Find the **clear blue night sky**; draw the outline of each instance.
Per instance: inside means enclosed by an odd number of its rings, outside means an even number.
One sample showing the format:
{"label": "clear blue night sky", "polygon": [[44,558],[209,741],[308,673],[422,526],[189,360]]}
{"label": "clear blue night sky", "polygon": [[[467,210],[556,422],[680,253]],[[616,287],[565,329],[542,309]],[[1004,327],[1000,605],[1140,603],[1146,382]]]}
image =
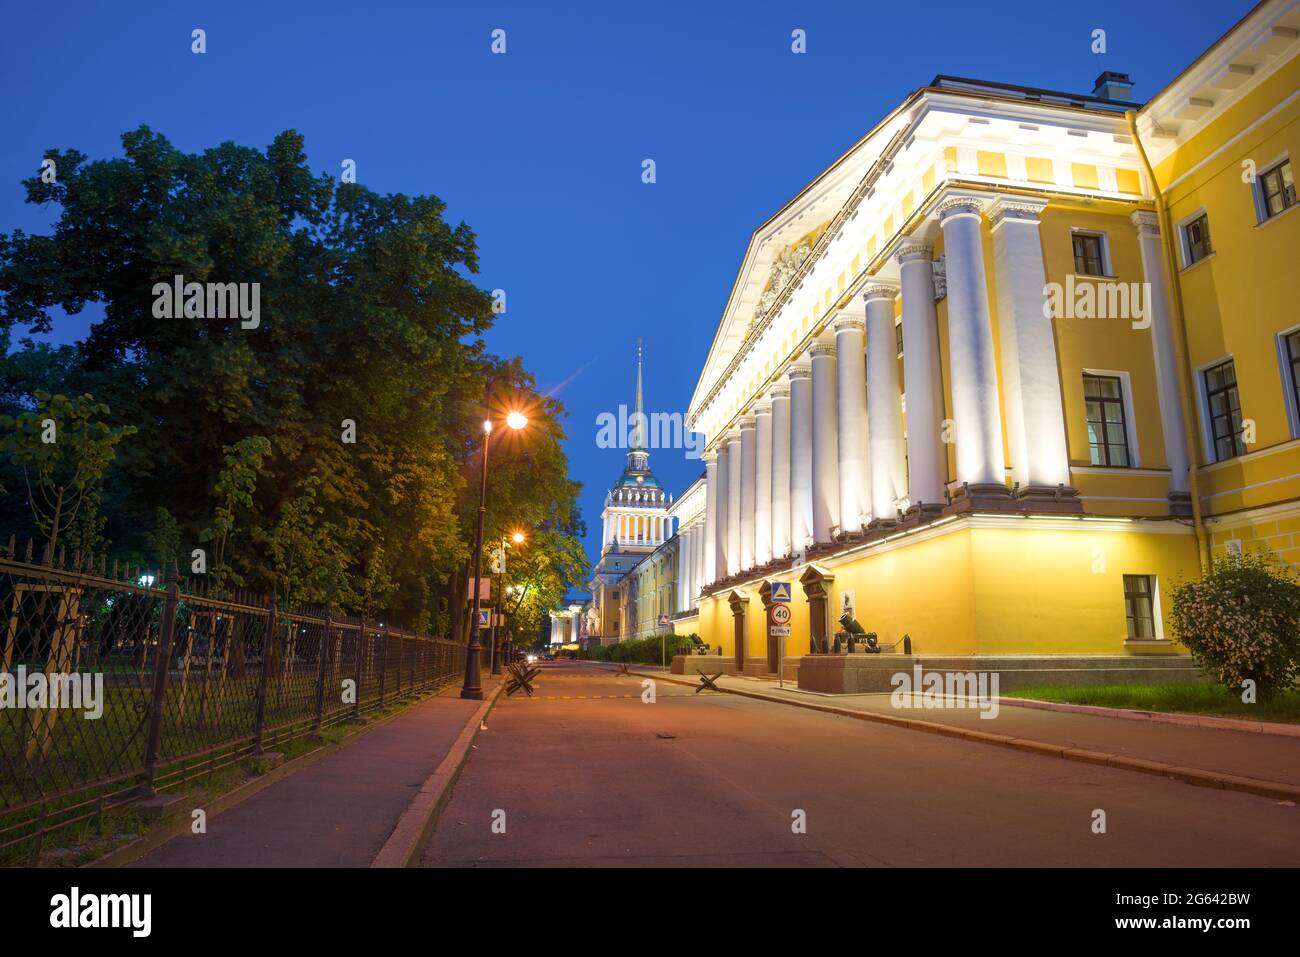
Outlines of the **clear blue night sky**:
{"label": "clear blue night sky", "polygon": [[[1249,0],[1098,0],[1092,3],[844,2],[447,3],[443,2],[117,2],[25,3],[3,0],[0,4],[0,231],[43,229],[54,213],[25,205],[19,181],[37,171],[43,149],[75,147],[93,157],[120,155],[120,134],[145,122],[185,150],[196,151],[225,140],[263,147],[283,128],[302,131],[312,165],[337,176],[343,158],[356,159],[359,180],[379,192],[434,193],[477,232],[481,249],[480,285],[507,290],[508,311],[488,337],[493,352],[521,355],[544,389],[556,388],[569,409],[571,474],[582,481],[590,551],[599,542],[601,501],[625,457],[595,446],[596,414],[631,400],[635,337],[645,337],[648,409],[684,412],[751,231],[916,88],[940,72],[1087,93],[1102,68],[1131,72],[1138,100],[1154,94],[1251,8]],[[659,451],[650,463],[670,490],[680,491],[702,468],[679,452]],[[56,341],[80,339],[92,318],[88,311],[56,327]],[[490,32],[507,30],[507,55],[490,54]],[[1090,53],[1091,30],[1107,30],[1107,55]],[[190,31],[207,30],[208,53],[192,55]],[[808,53],[790,52],[794,28],[807,31]],[[640,182],[645,157],[657,161],[657,184]]]}

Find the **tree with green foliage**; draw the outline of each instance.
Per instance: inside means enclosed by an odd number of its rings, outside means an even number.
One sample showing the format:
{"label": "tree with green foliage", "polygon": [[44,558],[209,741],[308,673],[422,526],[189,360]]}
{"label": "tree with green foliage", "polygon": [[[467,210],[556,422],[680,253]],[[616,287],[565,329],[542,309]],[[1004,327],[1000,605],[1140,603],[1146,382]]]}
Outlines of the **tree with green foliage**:
{"label": "tree with green foliage", "polygon": [[223,449],[226,464],[217,478],[214,490],[217,504],[211,526],[202,531],[199,541],[212,542],[215,547],[211,571],[215,585],[220,590],[232,585],[244,585],[244,577],[227,563],[227,548],[237,528],[237,520],[240,510],[251,510],[259,472],[270,451],[270,443],[262,436],[251,436]]}
{"label": "tree with green foliage", "polygon": [[[368,607],[397,621],[462,634],[484,413],[522,404],[532,420],[523,435],[494,438],[490,523],[542,527],[580,538],[576,484],[567,479],[561,404],[541,394],[518,360],[486,355],[481,337],[494,320],[490,295],[471,281],[479,266],[476,237],[464,223],[449,225],[438,197],[383,194],[310,171],[301,135],[285,130],[263,150],[227,142],[195,154],[182,151],[146,126],[122,136],[122,156],[93,160],[75,150],[49,150],[59,169],[58,181],[24,180],[28,201],[60,210],[48,235],[0,234],[0,335],[22,326],[39,334],[91,304],[103,313],[83,342],[53,349],[28,342],[0,362],[0,409],[16,414],[30,405],[32,392],[55,381],[63,392],[90,392],[112,408],[116,425],[136,427],[103,486],[103,512],[123,552],[146,554],[160,506],[174,518],[182,542],[215,542],[213,572],[223,586],[238,583],[265,591],[287,584],[306,601],[342,554],[348,566],[332,578],[346,608]],[[178,283],[241,284],[258,292],[258,322],[204,308],[167,309],[163,296]],[[227,457],[253,439],[267,443],[254,467],[232,466]],[[307,502],[304,476],[315,476]]]}
{"label": "tree with green foliage", "polygon": [[87,555],[101,542],[103,520],[99,512],[103,484],[119,443],[137,430],[132,426],[111,426],[105,421],[111,410],[88,394],[72,397],[40,391],[34,394],[35,408],[18,416],[0,415],[0,448],[22,472],[27,499],[36,525],[52,557],[61,543]]}
{"label": "tree with green foliage", "polygon": [[1300,673],[1300,586],[1291,570],[1270,553],[1249,553],[1239,556],[1230,555],[1216,561],[1212,570],[1200,579],[1177,584],[1173,589],[1171,623],[1175,635],[1190,651],[1198,664],[1226,687],[1238,692],[1246,691],[1245,681],[1253,682],[1257,699],[1265,702],[1281,691],[1293,688]]}

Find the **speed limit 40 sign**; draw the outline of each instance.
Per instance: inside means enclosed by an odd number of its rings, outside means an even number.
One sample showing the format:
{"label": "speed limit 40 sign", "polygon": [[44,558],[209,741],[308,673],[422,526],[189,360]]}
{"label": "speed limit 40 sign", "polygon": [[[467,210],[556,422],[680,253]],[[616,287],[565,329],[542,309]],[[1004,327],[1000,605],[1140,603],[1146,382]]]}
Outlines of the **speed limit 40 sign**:
{"label": "speed limit 40 sign", "polygon": [[770,614],[772,623],[778,625],[784,625],[789,623],[791,619],[791,611],[789,606],[784,604],[778,604],[772,606]]}

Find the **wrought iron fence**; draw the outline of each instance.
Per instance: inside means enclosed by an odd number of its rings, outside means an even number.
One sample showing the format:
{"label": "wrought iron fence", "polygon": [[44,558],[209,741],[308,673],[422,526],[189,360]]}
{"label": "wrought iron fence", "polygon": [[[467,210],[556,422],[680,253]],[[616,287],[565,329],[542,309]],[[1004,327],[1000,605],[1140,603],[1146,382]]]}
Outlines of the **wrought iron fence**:
{"label": "wrought iron fence", "polygon": [[325,609],[285,606],[239,591],[217,598],[197,580],[180,581],[174,564],[166,575],[62,554],[33,560],[31,543],[20,557],[12,537],[0,558],[0,860],[21,854],[36,863],[46,835],[191,781],[292,740],[451,681],[463,673],[465,648],[456,642],[354,618],[335,617]]}

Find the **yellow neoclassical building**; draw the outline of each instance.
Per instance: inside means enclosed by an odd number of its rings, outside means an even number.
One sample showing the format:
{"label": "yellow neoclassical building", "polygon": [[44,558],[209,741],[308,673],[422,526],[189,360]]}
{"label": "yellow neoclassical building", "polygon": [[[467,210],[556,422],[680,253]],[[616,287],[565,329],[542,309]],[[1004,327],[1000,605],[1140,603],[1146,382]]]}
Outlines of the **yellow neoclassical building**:
{"label": "yellow neoclassical building", "polygon": [[885,644],[908,638],[917,655],[1134,655],[1177,651],[1163,624],[1171,586],[1230,549],[1266,548],[1300,565],[1300,319],[1294,267],[1300,236],[1291,153],[1300,154],[1300,13],[1294,0],[1259,5],[1150,101],[1134,103],[1127,75],[1105,72],[1087,96],[941,75],[914,93],[754,232],[690,402],[689,423],[708,438],[698,510],[680,524],[676,631],[694,632],[752,674],[777,669],[764,606],[773,581],[794,586],[787,656],[801,655],[830,638],[845,607]]}

